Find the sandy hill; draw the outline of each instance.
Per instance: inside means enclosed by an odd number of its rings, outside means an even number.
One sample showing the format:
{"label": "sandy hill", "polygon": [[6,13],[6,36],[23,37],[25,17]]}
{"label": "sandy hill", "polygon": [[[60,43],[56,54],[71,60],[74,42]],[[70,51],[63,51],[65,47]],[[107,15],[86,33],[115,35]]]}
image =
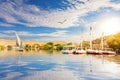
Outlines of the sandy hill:
{"label": "sandy hill", "polygon": [[5,46],[9,45],[13,45],[13,47],[16,43],[16,41],[14,40],[10,40],[0,39],[0,45],[5,45]]}
{"label": "sandy hill", "polygon": [[[16,40],[12,40],[0,39],[0,45],[6,45],[4,46],[10,45],[15,46],[16,44]],[[49,42],[34,41],[32,40],[24,40],[23,43],[23,45],[30,44],[31,45],[36,44],[43,45]],[[54,45],[57,44],[65,44],[65,42],[59,41],[53,41]]]}

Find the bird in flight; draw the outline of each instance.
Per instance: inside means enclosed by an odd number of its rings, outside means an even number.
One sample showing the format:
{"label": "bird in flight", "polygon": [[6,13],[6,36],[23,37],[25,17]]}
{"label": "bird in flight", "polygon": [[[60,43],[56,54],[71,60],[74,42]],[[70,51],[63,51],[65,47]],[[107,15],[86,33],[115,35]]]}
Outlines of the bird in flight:
{"label": "bird in flight", "polygon": [[65,19],[65,20],[61,22],[57,22],[61,24],[62,24],[68,20]]}

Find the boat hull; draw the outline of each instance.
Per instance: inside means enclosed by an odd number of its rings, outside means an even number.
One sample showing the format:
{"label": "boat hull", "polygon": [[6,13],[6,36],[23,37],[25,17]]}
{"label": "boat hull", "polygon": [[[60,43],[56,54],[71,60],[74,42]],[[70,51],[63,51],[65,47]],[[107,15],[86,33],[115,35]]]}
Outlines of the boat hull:
{"label": "boat hull", "polygon": [[107,55],[116,55],[116,53],[112,51],[103,51],[102,54]]}
{"label": "boat hull", "polygon": [[74,50],[63,50],[62,53],[65,54],[75,54],[76,51]]}
{"label": "boat hull", "polygon": [[87,54],[99,55],[103,54],[102,53],[101,51],[93,50],[89,50],[88,49]]}
{"label": "boat hull", "polygon": [[75,54],[85,54],[87,52],[84,50],[76,50]]}
{"label": "boat hull", "polygon": [[16,51],[20,51],[21,52],[25,50],[22,48],[16,47],[14,48]]}

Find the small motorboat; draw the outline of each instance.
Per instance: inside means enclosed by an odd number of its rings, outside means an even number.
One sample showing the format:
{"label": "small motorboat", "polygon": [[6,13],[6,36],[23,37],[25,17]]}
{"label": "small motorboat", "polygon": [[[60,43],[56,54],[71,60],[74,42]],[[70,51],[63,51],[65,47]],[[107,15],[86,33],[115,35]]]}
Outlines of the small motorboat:
{"label": "small motorboat", "polygon": [[62,50],[62,53],[65,54],[75,54],[77,52],[74,50]]}
{"label": "small motorboat", "polygon": [[76,51],[76,47],[74,46],[63,46],[63,48],[62,53],[65,54],[74,54]]}
{"label": "small motorboat", "polygon": [[63,55],[64,54],[68,54],[69,50],[62,50]]}
{"label": "small motorboat", "polygon": [[75,54],[85,54],[86,52],[86,51],[82,49],[83,50],[76,50]]}

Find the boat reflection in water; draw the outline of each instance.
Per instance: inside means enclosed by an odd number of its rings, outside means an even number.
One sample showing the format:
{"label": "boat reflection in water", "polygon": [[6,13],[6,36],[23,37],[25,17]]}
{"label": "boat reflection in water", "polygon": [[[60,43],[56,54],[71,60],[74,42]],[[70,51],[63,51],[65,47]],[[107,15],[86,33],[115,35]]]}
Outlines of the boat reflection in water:
{"label": "boat reflection in water", "polygon": [[53,51],[53,53],[44,51],[34,52],[32,51],[28,52],[22,51],[24,52],[20,53],[17,51],[5,51],[0,54],[0,80],[120,80],[120,55],[113,56],[101,55],[72,55],[74,54],[69,55],[61,54],[63,53]]}

